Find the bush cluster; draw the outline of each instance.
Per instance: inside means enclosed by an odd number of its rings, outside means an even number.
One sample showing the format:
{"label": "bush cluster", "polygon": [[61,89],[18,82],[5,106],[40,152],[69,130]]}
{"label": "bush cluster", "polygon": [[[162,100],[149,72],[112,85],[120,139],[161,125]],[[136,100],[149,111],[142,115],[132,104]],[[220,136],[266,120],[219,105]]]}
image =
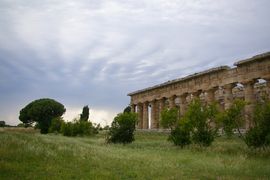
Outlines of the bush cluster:
{"label": "bush cluster", "polygon": [[49,133],[61,133],[65,136],[80,136],[97,134],[98,133],[98,129],[95,127],[93,125],[90,121],[81,120],[77,120],[75,119],[71,122],[65,122],[62,117],[59,117],[52,119],[50,128],[49,129]]}
{"label": "bush cluster", "polygon": [[132,112],[123,112],[125,113],[121,113],[116,116],[113,121],[110,128],[106,139],[108,143],[121,143],[125,144],[130,143],[133,141],[134,141],[134,136],[135,126],[137,119],[137,114]]}
{"label": "bush cluster", "polygon": [[244,109],[247,104],[245,101],[239,99],[234,101],[230,108],[229,108],[223,112],[218,112],[215,104],[207,105],[203,105],[201,101],[196,99],[191,102],[187,111],[184,116],[179,119],[177,116],[178,112],[173,109],[165,109],[161,114],[161,120],[160,124],[165,128],[171,128],[171,133],[168,139],[174,143],[175,145],[183,147],[192,143],[197,144],[201,146],[210,146],[214,140],[216,135],[219,128],[223,128],[227,137],[231,137],[234,133],[233,130],[237,129],[240,136],[245,142],[248,147],[258,148],[262,147],[264,148],[270,145],[270,102],[268,99],[264,99],[264,101],[258,103],[253,114],[252,126],[248,130],[245,135],[241,134],[240,128],[243,126],[244,118]]}
{"label": "bush cluster", "polygon": [[232,137],[233,133],[234,134],[233,130],[236,128],[241,136],[240,127],[242,127],[244,120],[244,108],[247,103],[245,101],[237,99],[233,103],[230,107],[229,109],[225,110],[225,112],[219,114],[219,120],[222,124],[223,129],[227,137]]}
{"label": "bush cluster", "polygon": [[191,144],[191,134],[190,123],[188,122],[184,119],[182,119],[176,127],[171,129],[171,134],[169,136],[168,140],[173,142],[174,144],[183,148],[185,146]]}
{"label": "bush cluster", "polygon": [[61,124],[60,132],[65,136],[82,136],[86,135],[87,136],[95,134],[99,133],[98,132],[98,131],[93,125],[90,121],[85,121],[75,120],[72,122],[65,122]]}
{"label": "bush cluster", "polygon": [[270,101],[268,100],[264,100],[266,101],[260,102],[258,103],[255,108],[253,121],[253,125],[247,132],[244,139],[246,143],[249,147],[256,147],[260,148],[261,147],[265,147],[270,145]]}
{"label": "bush cluster", "polygon": [[51,124],[49,128],[49,133],[60,133],[61,127],[64,123],[65,123],[62,117],[55,117],[57,118],[53,118],[51,122]]}
{"label": "bush cluster", "polygon": [[188,109],[184,116],[180,119],[175,115],[179,114],[173,109],[165,109],[161,114],[161,125],[166,128],[171,127],[171,133],[169,138],[174,144],[183,147],[191,143],[192,142],[201,146],[209,146],[214,140],[217,131],[216,127],[212,126],[211,124],[215,123],[215,117],[217,113],[217,109],[215,105],[204,106],[199,99],[194,99],[190,104]]}

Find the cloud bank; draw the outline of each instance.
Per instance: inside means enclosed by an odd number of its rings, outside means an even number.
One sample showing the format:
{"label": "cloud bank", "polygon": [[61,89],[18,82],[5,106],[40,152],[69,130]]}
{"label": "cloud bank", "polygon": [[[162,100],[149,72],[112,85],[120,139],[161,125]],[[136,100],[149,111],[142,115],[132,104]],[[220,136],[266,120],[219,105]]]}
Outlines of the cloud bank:
{"label": "cloud bank", "polygon": [[55,1],[51,0],[38,1],[30,0],[0,0],[0,120],[4,120],[10,124],[18,124],[18,111],[32,100],[44,97],[54,98],[68,107],[79,109],[86,105],[99,112],[93,119],[111,119],[129,103],[129,99],[126,94],[133,91],[220,65],[232,65],[235,60],[252,56],[270,50],[270,35],[269,10],[270,4],[268,0],[253,1],[249,0],[222,0],[218,1],[202,0],[154,0],[131,1],[115,0],[111,1],[103,0],[80,0],[76,1],[66,0]]}

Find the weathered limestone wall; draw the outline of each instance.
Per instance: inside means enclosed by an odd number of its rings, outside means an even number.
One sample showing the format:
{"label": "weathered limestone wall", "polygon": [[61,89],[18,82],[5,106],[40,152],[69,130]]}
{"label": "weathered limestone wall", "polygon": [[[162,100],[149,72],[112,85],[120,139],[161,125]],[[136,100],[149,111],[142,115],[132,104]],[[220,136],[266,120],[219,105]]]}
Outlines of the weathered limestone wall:
{"label": "weathered limestone wall", "polygon": [[[234,63],[235,67],[231,68],[227,66],[222,66],[198,73],[182,78],[170,81],[151,87],[127,94],[131,97],[131,107],[139,113],[139,122],[137,128],[148,129],[150,124],[151,129],[155,129],[159,128],[159,124],[160,112],[166,107],[170,108],[175,106],[179,108],[182,115],[185,111],[189,102],[193,97],[198,97],[207,103],[210,103],[214,101],[219,101],[221,110],[229,108],[235,96],[240,96],[235,93],[241,94],[242,98],[251,103],[246,108],[246,128],[250,127],[250,120],[252,111],[257,97],[256,84],[258,79],[263,79],[265,84],[264,90],[269,94],[270,80],[270,52],[262,54]],[[149,105],[151,108],[151,124],[149,121]],[[236,85],[242,84],[242,91],[239,90]]]}

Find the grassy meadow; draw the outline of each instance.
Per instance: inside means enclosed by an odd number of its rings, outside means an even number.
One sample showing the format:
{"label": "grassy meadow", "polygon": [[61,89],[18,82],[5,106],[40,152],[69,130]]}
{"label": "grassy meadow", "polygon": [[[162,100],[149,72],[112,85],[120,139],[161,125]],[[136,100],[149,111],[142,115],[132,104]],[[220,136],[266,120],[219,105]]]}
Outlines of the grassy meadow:
{"label": "grassy meadow", "polygon": [[238,138],[227,139],[223,137],[217,138],[212,146],[207,148],[202,148],[192,145],[183,149],[174,146],[166,140],[168,136],[164,133],[150,132],[136,132],[135,142],[127,145],[113,144],[106,144],[104,138],[106,133],[102,132],[94,137],[66,137],[54,134],[42,135],[32,129],[0,128],[0,179],[106,179],[270,179],[270,150],[251,150]]}

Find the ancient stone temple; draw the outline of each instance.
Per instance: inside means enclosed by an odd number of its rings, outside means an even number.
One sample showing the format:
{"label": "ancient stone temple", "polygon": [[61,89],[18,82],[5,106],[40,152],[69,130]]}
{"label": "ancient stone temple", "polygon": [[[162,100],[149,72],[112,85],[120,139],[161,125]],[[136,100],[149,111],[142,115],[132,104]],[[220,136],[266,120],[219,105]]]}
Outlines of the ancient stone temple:
{"label": "ancient stone temple", "polygon": [[182,116],[185,112],[188,105],[194,97],[200,98],[206,104],[214,101],[218,102],[219,108],[222,110],[228,109],[235,98],[241,98],[249,103],[245,107],[245,120],[244,128],[248,128],[251,123],[251,118],[255,102],[265,95],[269,96],[270,92],[270,52],[262,54],[234,63],[234,67],[222,66],[214,68],[201,72],[197,73],[181,78],[169,81],[158,85],[133,92],[128,94],[131,98],[130,104],[133,112],[137,112],[139,121],[137,127],[139,129],[159,129],[160,112],[165,108],[177,107]]}

